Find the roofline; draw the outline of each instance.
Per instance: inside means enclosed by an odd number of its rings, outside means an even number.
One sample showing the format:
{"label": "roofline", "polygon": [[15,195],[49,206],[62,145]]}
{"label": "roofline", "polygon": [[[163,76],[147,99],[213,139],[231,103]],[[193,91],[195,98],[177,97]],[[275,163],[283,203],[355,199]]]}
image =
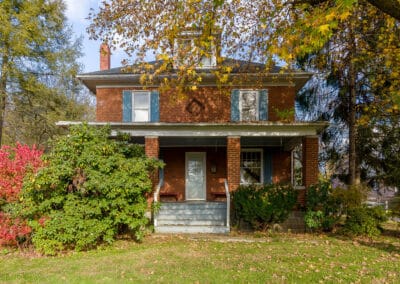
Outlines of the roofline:
{"label": "roofline", "polygon": [[[209,73],[199,73],[203,80],[198,86],[220,86],[224,87],[241,86],[254,86],[256,82],[258,86],[285,85],[291,84],[290,85],[295,87],[296,91],[300,90],[313,74],[309,72],[287,72],[283,73],[233,73],[229,74],[228,83],[218,84],[216,75]],[[77,78],[83,82],[93,93],[96,93],[96,87],[104,84],[109,86],[116,85],[132,85],[149,87],[149,85],[144,85],[140,83],[140,79],[143,74],[105,74],[101,75],[95,74],[78,74]],[[178,78],[177,73],[173,73],[169,74],[162,74],[154,77],[151,83],[151,87],[158,87],[165,78],[169,79]]]}

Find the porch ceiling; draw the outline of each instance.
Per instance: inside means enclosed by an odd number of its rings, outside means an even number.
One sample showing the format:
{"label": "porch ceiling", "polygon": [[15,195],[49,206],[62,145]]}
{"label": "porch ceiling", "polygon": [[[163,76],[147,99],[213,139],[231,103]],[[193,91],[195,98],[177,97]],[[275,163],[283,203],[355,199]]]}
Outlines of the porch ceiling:
{"label": "porch ceiling", "polygon": [[[302,122],[286,123],[265,121],[265,122],[220,123],[140,123],[102,122],[92,122],[88,125],[100,126],[109,125],[112,130],[112,136],[116,136],[118,132],[126,133],[133,137],[155,136],[160,137],[190,137],[194,138],[215,137],[226,137],[228,136],[274,138],[288,138],[318,135],[329,124],[325,122]],[[73,122],[61,121],[56,125],[68,127],[70,125],[82,123],[80,122]]]}
{"label": "porch ceiling", "polygon": [[[166,147],[226,147],[227,143],[226,137],[160,137],[159,144],[161,148]],[[286,149],[291,149],[302,142],[300,137],[241,137],[241,146],[250,148],[261,147],[282,147]]]}

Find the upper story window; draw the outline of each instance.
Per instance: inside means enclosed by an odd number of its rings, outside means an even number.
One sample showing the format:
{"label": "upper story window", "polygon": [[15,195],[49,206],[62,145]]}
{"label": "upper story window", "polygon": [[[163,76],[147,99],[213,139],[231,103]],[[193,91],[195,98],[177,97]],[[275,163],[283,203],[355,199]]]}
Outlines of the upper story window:
{"label": "upper story window", "polygon": [[124,122],[155,122],[159,121],[159,95],[157,91],[137,91],[123,90],[123,97],[122,114]]}
{"label": "upper story window", "polygon": [[150,121],[150,92],[133,92],[132,95],[132,121],[135,122],[146,122]]}
{"label": "upper story window", "polygon": [[258,91],[240,90],[239,102],[240,120],[243,121],[257,121],[259,117],[259,106],[258,108],[259,102],[258,104],[259,96]]}
{"label": "upper story window", "polygon": [[268,119],[268,95],[267,90],[233,90],[231,96],[231,121],[260,121]]}

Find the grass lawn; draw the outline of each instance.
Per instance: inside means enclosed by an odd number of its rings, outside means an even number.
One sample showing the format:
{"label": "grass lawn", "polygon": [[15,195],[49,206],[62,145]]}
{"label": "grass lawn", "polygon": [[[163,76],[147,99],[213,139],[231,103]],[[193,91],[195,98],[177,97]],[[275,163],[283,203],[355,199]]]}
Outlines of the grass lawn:
{"label": "grass lawn", "polygon": [[400,283],[400,237],[382,237],[374,240],[362,239],[355,241],[333,237],[303,234],[251,235],[235,235],[231,236],[191,235],[184,236],[154,235],[149,236],[140,244],[130,241],[118,241],[114,246],[87,252],[78,252],[56,257],[41,257],[25,252],[0,250],[0,283],[122,283],[126,282],[137,283],[143,282],[162,283],[312,283]]}

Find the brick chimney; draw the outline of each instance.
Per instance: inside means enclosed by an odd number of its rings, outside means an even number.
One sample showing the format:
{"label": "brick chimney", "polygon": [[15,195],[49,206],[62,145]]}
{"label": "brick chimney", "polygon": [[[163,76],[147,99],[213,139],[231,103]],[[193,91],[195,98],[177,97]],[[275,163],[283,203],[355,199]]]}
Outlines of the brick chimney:
{"label": "brick chimney", "polygon": [[110,60],[110,56],[111,54],[110,49],[107,43],[103,43],[100,47],[100,70],[109,70],[110,68],[111,63]]}

